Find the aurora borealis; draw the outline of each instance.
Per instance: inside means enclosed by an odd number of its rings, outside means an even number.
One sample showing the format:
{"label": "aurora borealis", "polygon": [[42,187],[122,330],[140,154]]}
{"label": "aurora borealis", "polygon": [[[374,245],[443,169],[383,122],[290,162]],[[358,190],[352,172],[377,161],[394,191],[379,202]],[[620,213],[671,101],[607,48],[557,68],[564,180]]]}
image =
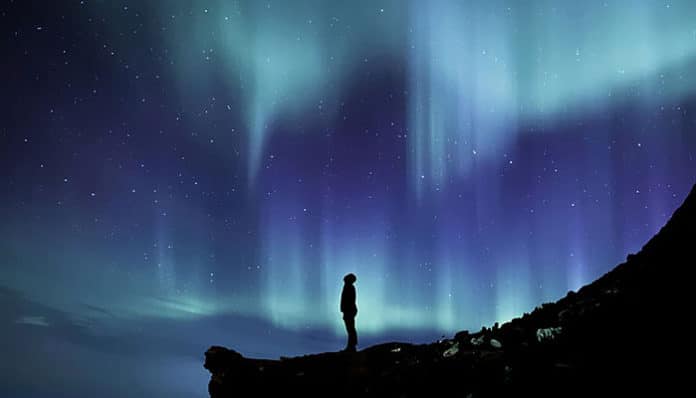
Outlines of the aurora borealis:
{"label": "aurora borealis", "polygon": [[[114,396],[206,396],[201,355],[210,344],[226,345],[250,356],[272,357],[341,349],[345,336],[338,306],[343,274],[355,272],[359,312],[356,322],[362,345],[394,339],[424,341],[510,319],[594,280],[636,250],[661,228],[696,180],[696,3],[685,1],[177,1],[14,1],[0,3],[3,90],[0,132],[0,294],[2,349],[13,364],[2,364],[0,396],[40,396],[63,388],[67,396],[93,396],[106,383]],[[102,380],[118,368],[130,387]],[[31,378],[59,366],[42,388]],[[165,390],[158,380],[173,379]]]}

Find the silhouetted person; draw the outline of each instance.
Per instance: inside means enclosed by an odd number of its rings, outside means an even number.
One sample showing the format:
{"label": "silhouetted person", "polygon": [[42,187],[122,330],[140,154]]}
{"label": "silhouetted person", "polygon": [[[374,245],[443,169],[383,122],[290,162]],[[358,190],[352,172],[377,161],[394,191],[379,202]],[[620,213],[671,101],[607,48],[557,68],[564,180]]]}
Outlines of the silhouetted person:
{"label": "silhouetted person", "polygon": [[342,291],[340,308],[342,313],[348,336],[347,344],[345,350],[352,352],[356,351],[357,341],[357,333],[355,327],[355,318],[357,314],[356,297],[356,292],[353,284],[357,279],[355,275],[350,273],[343,278],[344,282],[344,286]]}

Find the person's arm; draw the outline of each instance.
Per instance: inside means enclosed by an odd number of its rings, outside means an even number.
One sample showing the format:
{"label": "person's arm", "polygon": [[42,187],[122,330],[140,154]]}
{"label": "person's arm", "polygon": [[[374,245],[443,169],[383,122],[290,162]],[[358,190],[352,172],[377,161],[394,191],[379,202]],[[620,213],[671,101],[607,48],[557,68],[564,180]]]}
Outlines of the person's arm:
{"label": "person's arm", "polygon": [[352,312],[357,313],[356,294],[356,290],[354,286],[352,284],[350,287],[350,306],[352,310]]}
{"label": "person's arm", "polygon": [[344,287],[341,294],[340,307],[340,311],[342,312],[346,312],[347,302],[348,300],[347,293],[345,285]]}

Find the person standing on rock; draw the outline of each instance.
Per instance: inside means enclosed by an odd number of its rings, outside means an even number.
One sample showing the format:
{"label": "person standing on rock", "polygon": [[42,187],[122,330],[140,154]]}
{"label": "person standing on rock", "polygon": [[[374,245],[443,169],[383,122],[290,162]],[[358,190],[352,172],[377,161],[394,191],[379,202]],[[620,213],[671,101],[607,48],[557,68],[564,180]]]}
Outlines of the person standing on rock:
{"label": "person standing on rock", "polygon": [[355,327],[355,318],[358,311],[356,303],[356,291],[354,285],[357,279],[355,275],[350,273],[343,278],[344,284],[341,296],[340,310],[343,314],[343,318],[348,335],[347,345],[344,351],[349,352],[355,352],[357,344],[357,333]]}

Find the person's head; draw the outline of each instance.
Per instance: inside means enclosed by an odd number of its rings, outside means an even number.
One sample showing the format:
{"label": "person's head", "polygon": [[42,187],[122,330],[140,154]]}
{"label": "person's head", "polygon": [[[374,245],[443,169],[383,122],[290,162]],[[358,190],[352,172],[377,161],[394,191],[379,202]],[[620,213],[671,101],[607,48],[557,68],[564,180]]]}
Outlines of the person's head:
{"label": "person's head", "polygon": [[352,284],[357,280],[356,276],[352,273],[348,273],[350,274],[345,275],[343,279],[343,281],[347,284]]}

